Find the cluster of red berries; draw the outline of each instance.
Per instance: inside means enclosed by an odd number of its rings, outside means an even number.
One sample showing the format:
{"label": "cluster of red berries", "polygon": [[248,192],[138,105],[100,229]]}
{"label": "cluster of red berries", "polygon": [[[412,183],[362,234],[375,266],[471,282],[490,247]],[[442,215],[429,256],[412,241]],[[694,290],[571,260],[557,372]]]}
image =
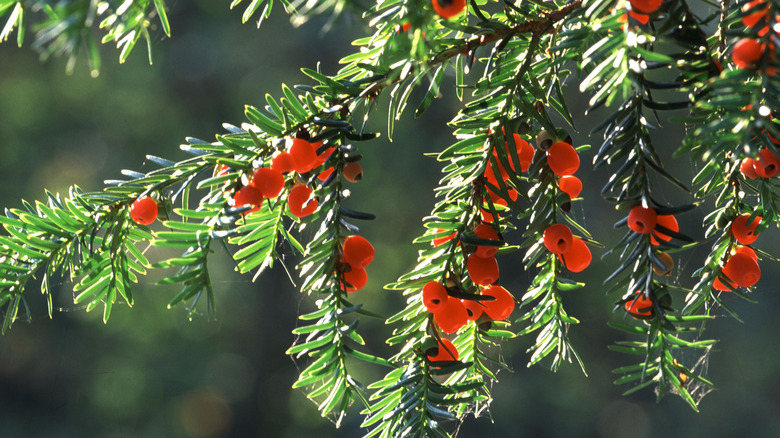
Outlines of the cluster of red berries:
{"label": "cluster of red berries", "polygon": [[422,301],[427,310],[432,314],[437,325],[444,333],[451,334],[456,332],[470,321],[476,321],[483,317],[494,321],[507,319],[515,309],[515,299],[506,289],[500,286],[490,286],[481,290],[479,295],[474,295],[474,299],[459,299],[449,295],[444,285],[436,281],[430,281],[422,288]]}
{"label": "cluster of red berries", "polygon": [[147,196],[136,199],[131,205],[130,210],[131,219],[136,223],[142,225],[150,225],[156,220],[158,212],[158,206],[155,200]]}
{"label": "cluster of red berries", "polygon": [[740,244],[731,250],[729,257],[721,271],[725,281],[721,281],[721,277],[716,278],[713,283],[713,288],[722,291],[730,291],[740,287],[750,288],[757,283],[761,276],[761,272],[755,251],[747,245],[754,243],[758,237],[756,230],[762,220],[761,216],[756,215],[751,218],[751,214],[745,213],[735,218],[731,225],[731,233],[735,240]]}
{"label": "cluster of red berries", "polygon": [[[512,134],[517,156],[519,163],[514,163],[513,154],[507,152],[507,156],[510,166],[512,172],[518,173],[518,164],[520,172],[526,172],[532,163],[535,152],[535,148],[517,133]],[[501,162],[498,157],[498,151],[494,148],[491,152],[499,170],[498,175],[489,161],[484,172],[485,181],[496,187],[500,187],[499,180],[506,181],[509,177],[508,171]],[[488,188],[488,195],[494,206],[508,207],[508,202]],[[481,213],[483,222],[494,222],[494,216],[488,209],[482,208]],[[508,191],[509,198],[513,201],[517,200],[518,195],[517,191],[510,188]],[[505,147],[509,148],[509,142],[505,142]],[[506,131],[502,126],[502,131]]]}
{"label": "cluster of red berries", "polygon": [[743,176],[748,179],[765,178],[772,178],[780,174],[780,158],[771,149],[763,149],[758,152],[756,158],[745,157],[740,164],[740,171]]}
{"label": "cluster of red berries", "polygon": [[[774,52],[774,46],[771,42],[767,44],[748,37],[740,40],[735,44],[732,50],[732,59],[736,67],[740,69],[754,69],[758,67],[758,63],[764,56],[765,52],[769,52],[771,61],[775,61]],[[742,22],[746,27],[757,31],[757,35],[761,37],[768,33],[770,29],[769,3],[764,0],[754,0],[743,5],[742,9],[745,14],[742,18]],[[773,75],[777,73],[778,69],[774,67],[768,67],[765,72],[769,75]]]}
{"label": "cluster of red berries", "polygon": [[581,180],[574,175],[578,169],[580,164],[580,160],[576,151],[572,145],[562,140],[551,145],[547,151],[547,162],[551,171],[558,176],[558,185],[559,189],[570,196],[570,200],[576,198],[580,193],[583,186]]}
{"label": "cluster of red berries", "polygon": [[341,248],[341,261],[339,268],[341,283],[341,287],[347,292],[354,292],[363,288],[367,282],[367,278],[366,267],[373,261],[375,253],[374,248],[368,240],[358,235],[350,235],[344,241]]}
{"label": "cluster of red berries", "polygon": [[551,253],[556,254],[563,263],[567,269],[573,272],[580,272],[589,266],[592,260],[592,255],[584,240],[573,235],[569,227],[564,224],[553,224],[546,228],[543,234],[543,241],[545,246]]}

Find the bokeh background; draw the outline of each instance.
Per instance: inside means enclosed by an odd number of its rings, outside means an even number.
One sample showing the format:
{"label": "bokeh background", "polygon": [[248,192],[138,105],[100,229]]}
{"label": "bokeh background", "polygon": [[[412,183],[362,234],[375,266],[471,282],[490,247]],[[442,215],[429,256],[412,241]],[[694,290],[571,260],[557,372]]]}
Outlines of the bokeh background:
{"label": "bokeh background", "polygon": [[[257,281],[234,273],[227,254],[217,254],[211,265],[217,292],[217,320],[200,315],[189,322],[182,307],[165,309],[176,288],[155,285],[156,272],[135,288],[135,307],[116,306],[108,324],[103,325],[99,311],[88,313],[73,304],[71,283],[59,284],[54,319],[48,319],[44,302],[33,286],[27,293],[32,319],[19,321],[0,341],[0,437],[302,437],[361,437],[357,410],[337,430],[300,391],[290,389],[300,365],[283,353],[292,343],[297,314],[314,307],[278,267]],[[324,72],[336,72],[339,58],[355,50],[348,44],[365,31],[347,19],[323,35],[319,20],[294,29],[280,9],[260,30],[240,23],[242,10],[229,11],[227,1],[170,2],[173,38],[165,41],[158,30],[151,67],[141,44],[122,66],[113,47],[103,47],[104,61],[100,76],[92,79],[83,61],[72,75],[65,75],[63,59],[42,63],[27,44],[21,50],[11,43],[0,44],[0,207],[19,207],[22,199],[43,199],[44,188],[65,193],[72,183],[93,191],[124,169],[145,170],[144,156],[150,153],[176,160],[186,156],[177,148],[187,135],[211,141],[223,122],[241,124],[244,104],[263,105],[265,93],[280,95],[280,85],[307,82],[299,68],[321,65]],[[616,296],[606,296],[602,284],[616,258],[601,259],[604,249],[595,249],[593,266],[574,277],[588,286],[565,296],[567,310],[582,321],[569,332],[586,365],[587,377],[573,364],[552,373],[543,366],[525,367],[533,336],[503,343],[502,354],[515,370],[498,374],[492,418],[469,419],[459,430],[462,438],[479,436],[645,438],[653,437],[780,436],[780,328],[777,265],[763,260],[764,276],[752,296],[757,304],[727,297],[744,322],[725,317],[712,321],[706,336],[720,340],[709,359],[709,377],[718,387],[702,400],[699,414],[672,395],[657,403],[651,390],[620,396],[628,387],[614,386],[611,370],[635,360],[607,350],[607,346],[623,336],[605,325],[624,316],[611,313]],[[366,178],[354,188],[350,207],[375,213],[379,219],[364,226],[362,233],[374,243],[378,253],[366,288],[353,298],[375,311],[389,314],[402,307],[403,299],[381,288],[414,265],[416,250],[409,242],[422,231],[421,220],[430,210],[441,167],[424,153],[440,151],[453,141],[447,124],[460,105],[451,91],[447,91],[421,119],[403,118],[391,143],[386,137],[360,144]],[[621,217],[597,194],[609,174],[591,171],[586,153],[579,174],[587,187],[573,213],[608,249],[617,240],[611,224]],[[698,164],[670,158],[680,141],[682,128],[666,122],[656,141],[672,171],[689,179]],[[502,282],[518,297],[531,280],[516,255],[501,260]],[[392,328],[365,319],[360,325],[373,353],[389,355],[382,343]],[[689,274],[703,261],[705,248],[679,256],[675,274],[686,287],[694,284]],[[577,116],[577,129],[570,129],[577,145],[600,141],[586,135],[599,116]],[[683,231],[702,237],[700,211],[679,216]],[[665,201],[682,204],[692,198],[660,183]],[[759,247],[773,251],[780,240],[776,228],[763,234]],[[581,114],[585,104],[573,80],[570,86],[574,113]],[[366,365],[360,369],[367,383],[385,371]],[[369,127],[384,133],[385,119],[380,110]]]}

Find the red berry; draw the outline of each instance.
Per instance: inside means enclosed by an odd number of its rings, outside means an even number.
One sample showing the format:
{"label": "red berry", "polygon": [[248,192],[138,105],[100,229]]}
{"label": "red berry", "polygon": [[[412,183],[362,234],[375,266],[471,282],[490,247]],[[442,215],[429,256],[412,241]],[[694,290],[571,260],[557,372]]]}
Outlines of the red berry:
{"label": "red berry", "polygon": [[735,44],[732,50],[732,59],[736,67],[742,69],[756,68],[755,63],[760,60],[763,53],[763,49],[759,41],[749,38],[743,38]]}
{"label": "red berry", "polygon": [[[527,171],[531,164],[535,153],[534,147],[520,136],[519,134],[513,133],[513,139],[520,165],[520,170],[523,172]],[[507,149],[507,157],[513,171],[517,172],[516,165],[513,159],[513,155],[508,150],[509,146],[509,142],[504,142]],[[497,151],[494,148],[493,153],[499,164]]]}
{"label": "red berry", "polygon": [[649,14],[653,13],[659,9],[663,3],[663,0],[629,0],[631,5],[632,9],[645,14]]}
{"label": "red berry", "polygon": [[459,355],[457,350],[451,341],[447,339],[443,338],[438,341],[438,347],[432,351],[429,351],[426,355],[429,361],[433,362],[446,361],[454,361],[458,360]]}
{"label": "red berry", "polygon": [[327,180],[330,175],[334,172],[334,168],[331,167],[324,170],[318,174],[318,179],[322,181],[323,181]]}
{"label": "red berry", "polygon": [[292,140],[292,144],[289,148],[289,152],[292,157],[294,165],[294,170],[298,173],[305,173],[313,169],[317,161],[316,149],[312,144],[305,140],[296,138]]}
{"label": "red berry", "polygon": [[343,175],[346,180],[352,183],[358,183],[362,178],[363,174],[363,170],[361,165],[357,162],[348,162],[343,168]]}
{"label": "red berry", "polygon": [[759,151],[758,156],[753,163],[754,169],[757,175],[762,178],[771,178],[780,174],[780,158],[768,149],[763,149]]}
{"label": "red berry", "polygon": [[640,234],[650,234],[653,230],[657,222],[657,215],[654,209],[652,208],[640,206],[633,207],[628,216],[628,227],[633,231]]}
{"label": "red berry", "polygon": [[625,310],[635,316],[650,316],[653,312],[653,303],[651,299],[647,298],[644,294],[639,291],[637,291],[634,296],[628,299],[624,304]]}
{"label": "red berry", "polygon": [[432,5],[437,14],[446,19],[453,17],[460,14],[465,8],[466,4],[466,0],[432,0]]}
{"label": "red berry", "polygon": [[293,215],[299,218],[307,216],[313,213],[317,210],[318,203],[317,199],[313,197],[313,190],[307,186],[302,184],[298,184],[291,189],[288,196],[288,207]]}
{"label": "red berry", "polygon": [[410,30],[412,26],[411,23],[407,22],[405,23],[404,23],[397,29],[397,33],[401,33],[406,32]]}
{"label": "red berry", "polygon": [[461,299],[462,302],[467,311],[468,316],[468,320],[475,321],[480,318],[485,310],[485,305],[478,301],[474,300]]}
{"label": "red berry", "polygon": [[256,170],[251,179],[249,184],[257,188],[261,192],[264,197],[272,199],[278,196],[284,187],[285,181],[281,172],[272,168],[264,167]]}
{"label": "red berry", "polygon": [[571,175],[567,175],[562,177],[558,180],[558,186],[560,190],[569,195],[570,199],[576,198],[581,192],[583,185],[580,179],[575,176]]}
{"label": "red berry", "polygon": [[730,292],[737,288],[737,285],[732,282],[726,277],[726,284],[722,282],[720,277],[716,277],[713,283],[713,288],[721,291]]}
{"label": "red berry", "polygon": [[480,257],[475,254],[473,254],[468,257],[466,265],[469,276],[474,283],[478,285],[489,285],[495,283],[499,277],[499,268],[495,257]]}
{"label": "red berry", "polygon": [[762,0],[754,0],[742,6],[742,12],[754,11],[742,17],[742,23],[749,28],[753,27],[760,22],[766,24],[768,13],[768,7],[769,5]]}
{"label": "red berry", "polygon": [[730,256],[723,268],[722,273],[730,280],[742,287],[750,287],[757,283],[761,276],[760,268],[757,262],[748,254],[744,252],[737,252]]}
{"label": "red berry", "polygon": [[443,308],[449,298],[449,296],[445,288],[441,283],[434,281],[430,281],[422,288],[422,301],[427,310],[432,313],[435,313]]}
{"label": "red berry", "polygon": [[762,216],[754,216],[752,221],[748,225],[748,220],[751,215],[746,213],[735,218],[731,226],[732,235],[741,245],[749,245],[756,241],[758,234],[754,234],[756,229],[762,220]]}
{"label": "red berry", "polygon": [[745,178],[753,180],[759,177],[755,170],[754,165],[755,159],[747,157],[741,161],[740,167],[740,171]]}
{"label": "red berry", "polygon": [[544,245],[552,254],[562,254],[571,249],[573,237],[572,233],[568,226],[561,224],[553,224],[546,229],[543,234]]}
{"label": "red berry", "polygon": [[580,163],[579,157],[573,146],[565,142],[556,142],[547,150],[547,161],[552,172],[559,176],[573,175],[578,170]]}
{"label": "red berry", "polygon": [[131,205],[130,210],[131,219],[136,223],[142,225],[150,225],[155,221],[158,213],[158,207],[156,202],[152,198],[144,196],[144,197],[136,199]]}
{"label": "red berry", "polygon": [[[434,247],[438,247],[451,240],[455,237],[457,233],[456,232],[452,232],[451,234],[446,235],[442,237],[435,238],[432,240],[432,244]],[[445,232],[445,230],[439,229],[434,229],[434,234],[439,234]]]}
{"label": "red berry", "polygon": [[574,237],[571,244],[571,248],[566,252],[561,255],[565,264],[566,268],[572,272],[580,272],[589,266],[592,260],[592,254],[584,241],[578,237]]}
{"label": "red berry", "polygon": [[441,309],[434,313],[433,313],[435,322],[443,332],[450,334],[455,332],[465,325],[468,321],[468,313],[461,300],[453,297],[448,297],[447,301]]}
{"label": "red berry", "polygon": [[[314,168],[321,166],[324,164],[335,150],[335,147],[328,147],[322,153],[318,154],[313,167]],[[312,146],[316,154],[316,152],[322,144],[322,142],[312,143]]]}
{"label": "red berry", "polygon": [[[498,241],[499,239],[498,235],[492,227],[486,224],[479,224],[474,228],[474,232],[478,238],[485,239],[494,240]],[[498,250],[497,246],[486,246],[478,246],[475,254],[479,257],[494,257]]]}
{"label": "red berry", "polygon": [[361,267],[350,266],[350,270],[343,273],[342,288],[348,292],[354,292],[363,288],[367,282],[367,273],[365,269]]}
{"label": "red berry", "polygon": [[349,235],[344,241],[342,248],[343,257],[347,263],[354,267],[355,266],[364,267],[369,265],[373,260],[375,253],[374,248],[368,240],[361,236],[357,235]]}
{"label": "red berry", "polygon": [[748,256],[753,260],[757,262],[758,262],[758,258],[754,250],[748,246],[736,246],[736,247],[732,249],[732,254],[742,253]]}
{"label": "red berry", "polygon": [[651,243],[654,245],[659,245],[659,241],[655,238],[665,241],[670,241],[672,237],[662,233],[656,229],[659,225],[671,231],[675,232],[679,232],[679,225],[676,219],[673,215],[658,215],[656,218],[656,225],[651,235]]}
{"label": "red berry", "polygon": [[487,301],[482,302],[485,307],[484,311],[492,320],[503,320],[509,317],[515,308],[515,299],[505,288],[498,286],[492,286],[485,289],[480,293],[484,296],[490,296],[495,297],[495,300]]}
{"label": "red berry", "polygon": [[262,204],[263,198],[262,192],[257,188],[253,186],[249,185],[241,188],[237,190],[234,196],[234,207],[240,207],[246,205],[258,206]]}
{"label": "red berry", "polygon": [[295,166],[292,155],[289,152],[283,151],[278,154],[272,158],[271,163],[271,168],[282,173],[286,173],[294,170]]}

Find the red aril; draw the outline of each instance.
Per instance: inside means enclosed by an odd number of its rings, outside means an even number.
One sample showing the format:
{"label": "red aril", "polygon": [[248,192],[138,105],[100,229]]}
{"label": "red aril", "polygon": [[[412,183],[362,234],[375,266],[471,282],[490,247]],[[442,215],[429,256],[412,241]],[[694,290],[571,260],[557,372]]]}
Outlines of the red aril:
{"label": "red aril", "polygon": [[756,67],[756,62],[759,61],[763,53],[763,49],[759,41],[751,38],[743,38],[735,44],[732,50],[732,59],[736,67],[740,69],[750,69]]}
{"label": "red aril", "polygon": [[299,184],[290,189],[288,196],[288,207],[293,215],[299,218],[307,216],[313,213],[317,210],[318,203],[317,199],[312,196],[313,192],[307,185]]}
{"label": "red aril", "polygon": [[369,265],[374,260],[375,250],[371,243],[363,237],[358,235],[350,235],[344,240],[342,248],[342,253],[345,261],[352,266],[365,267]]}
{"label": "red aril", "polygon": [[479,301],[474,300],[462,299],[462,302],[467,311],[468,316],[468,320],[475,321],[480,318],[485,310],[485,306]]}
{"label": "red aril", "polygon": [[753,216],[753,218],[748,225],[751,214],[745,213],[734,219],[731,226],[731,231],[733,236],[740,244],[745,245],[751,244],[757,240],[758,236],[755,232],[763,217],[759,216]]}
{"label": "red aril", "polygon": [[442,331],[448,334],[454,333],[462,327],[468,322],[468,313],[461,300],[453,297],[448,297],[447,301],[442,308],[433,314],[436,323]]}
{"label": "red aril", "polygon": [[499,268],[495,257],[480,257],[475,254],[473,254],[468,257],[466,265],[469,276],[474,283],[478,285],[489,285],[495,283],[499,277]]}
{"label": "red aril", "polygon": [[249,184],[257,188],[261,192],[264,197],[271,199],[277,197],[284,187],[285,181],[281,172],[268,167],[264,167],[256,170],[251,179]]}
{"label": "red aril", "polygon": [[565,142],[556,142],[547,150],[547,162],[552,172],[559,176],[573,175],[578,170],[580,163],[579,157],[573,146]]}
{"label": "red aril", "polygon": [[657,215],[656,220],[656,224],[651,234],[651,243],[654,245],[659,245],[659,240],[664,241],[670,241],[671,237],[658,230],[657,227],[661,226],[671,231],[675,232],[679,232],[679,225],[676,219],[673,215]]}
{"label": "red aril", "polygon": [[509,317],[515,308],[515,301],[513,296],[504,288],[500,286],[492,286],[482,290],[481,294],[484,296],[490,296],[495,298],[495,300],[483,301],[482,303],[485,307],[484,313],[494,320],[503,320]]}
{"label": "red aril", "polygon": [[158,212],[158,207],[156,201],[149,197],[145,196],[135,200],[131,205],[130,212],[131,219],[136,223],[142,225],[150,225],[156,220]]}
{"label": "red aril", "polygon": [[458,360],[459,354],[456,348],[450,340],[443,338],[437,341],[439,347],[429,350],[426,355],[429,361],[433,362],[446,361],[454,361]]}
{"label": "red aril", "polygon": [[653,312],[653,304],[652,300],[648,298],[642,292],[638,291],[624,303],[624,309],[631,314],[635,316],[651,316]]}
{"label": "red aril", "polygon": [[316,164],[317,160],[316,150],[314,146],[306,140],[294,138],[289,148],[289,152],[292,157],[294,165],[294,170],[298,173],[302,174],[312,170]]}
{"label": "red aril", "polygon": [[443,308],[449,297],[445,287],[440,283],[436,281],[430,281],[422,288],[422,301],[424,305],[429,312],[434,313]]}
{"label": "red aril", "polygon": [[275,170],[284,173],[290,172],[294,170],[295,166],[292,155],[286,151],[282,151],[276,155],[271,159],[271,163],[270,167]]}
{"label": "red aril", "polygon": [[[478,238],[499,241],[499,237],[493,228],[489,225],[483,223],[478,225],[474,228],[474,232]],[[498,250],[498,246],[489,246],[486,245],[482,246],[478,246],[475,254],[479,257],[494,257]]]}
{"label": "red aril", "polygon": [[437,14],[446,19],[456,16],[462,13],[465,8],[466,4],[466,0],[432,0],[432,5]]}
{"label": "red aril", "polygon": [[592,254],[584,241],[577,237],[573,237],[570,249],[560,255],[561,256],[567,269],[573,272],[580,272],[589,266],[592,260]]}
{"label": "red aril", "polygon": [[780,158],[768,149],[763,149],[758,152],[758,156],[754,159],[753,163],[754,169],[757,175],[762,178],[771,178],[780,174]]}
{"label": "red aril", "polygon": [[754,165],[755,159],[747,157],[741,161],[740,167],[740,171],[745,178],[753,180],[759,177],[755,170]]}
{"label": "red aril", "polygon": [[553,254],[563,254],[571,248],[572,244],[573,236],[569,227],[563,224],[553,224],[546,229],[543,234],[543,239],[545,247]]}
{"label": "red aril", "polygon": [[640,206],[633,207],[628,216],[627,226],[633,231],[640,234],[650,234],[655,227],[657,220],[657,214],[653,208]]}
{"label": "red aril", "polygon": [[354,292],[363,288],[367,282],[367,272],[363,267],[350,266],[350,270],[343,272],[342,288],[347,292]]}
{"label": "red aril", "polygon": [[560,177],[558,181],[558,186],[560,190],[569,195],[570,199],[574,199],[580,194],[583,187],[581,180],[577,177],[572,175],[565,175],[567,176]]}

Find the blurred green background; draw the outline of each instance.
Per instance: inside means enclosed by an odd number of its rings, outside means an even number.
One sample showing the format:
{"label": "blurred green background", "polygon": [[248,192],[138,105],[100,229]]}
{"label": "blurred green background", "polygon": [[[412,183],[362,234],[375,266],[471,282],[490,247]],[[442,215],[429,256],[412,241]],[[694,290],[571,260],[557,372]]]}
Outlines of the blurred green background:
{"label": "blurred green background", "polygon": [[[54,319],[48,319],[42,297],[32,288],[27,292],[33,321],[20,321],[0,341],[0,436],[41,437],[361,437],[360,415],[352,415],[339,430],[320,416],[301,391],[290,390],[299,365],[283,353],[292,343],[297,314],[314,307],[310,299],[300,294],[278,267],[253,284],[250,277],[236,275],[226,254],[218,254],[211,265],[217,291],[217,321],[208,321],[205,314],[188,321],[183,307],[165,309],[176,289],[154,285],[155,272],[135,289],[135,307],[116,306],[107,325],[102,324],[100,312],[87,313],[72,301],[71,283],[59,284]],[[105,46],[101,76],[92,80],[83,61],[72,76],[65,75],[63,59],[41,64],[32,49],[0,44],[0,206],[19,207],[21,199],[42,199],[44,188],[64,193],[72,183],[93,191],[125,168],[144,171],[147,153],[177,160],[186,156],[177,148],[187,135],[211,141],[223,122],[241,124],[244,104],[263,105],[265,93],[280,95],[280,85],[306,82],[299,69],[321,63],[325,72],[335,73],[338,59],[352,52],[349,42],[364,31],[345,19],[323,36],[319,20],[294,29],[280,10],[260,29],[240,23],[241,11],[229,11],[227,1],[170,2],[173,39],[164,41],[158,29],[151,67],[140,44],[124,66],[116,63],[117,51]],[[724,317],[712,321],[706,336],[720,340],[710,358],[709,376],[718,388],[701,401],[701,413],[694,413],[679,399],[669,395],[658,405],[649,389],[626,397],[619,395],[628,388],[613,386],[611,370],[636,360],[607,350],[607,346],[623,335],[606,327],[605,321],[624,317],[611,312],[616,296],[605,296],[602,282],[616,258],[600,259],[603,249],[595,249],[592,267],[573,278],[587,282],[587,288],[566,295],[566,308],[582,322],[569,331],[587,366],[587,378],[572,364],[553,374],[543,366],[525,367],[532,336],[503,343],[501,354],[515,370],[501,373],[494,387],[493,417],[467,421],[460,429],[460,437],[492,436],[640,438],[653,437],[780,436],[780,372],[778,276],[771,261],[763,260],[764,276],[753,295],[758,305],[727,297],[745,323]],[[414,265],[417,250],[408,243],[422,231],[420,219],[430,211],[441,166],[423,153],[440,151],[453,141],[446,124],[460,107],[451,91],[447,91],[421,119],[403,118],[391,143],[386,137],[360,144],[366,178],[353,188],[351,207],[378,215],[362,232],[377,248],[376,262],[369,268],[369,285],[353,298],[375,311],[389,313],[402,308],[403,299],[381,288]],[[585,181],[584,202],[575,205],[574,214],[608,249],[617,240],[611,224],[621,217],[597,194],[609,174],[590,170],[587,153],[578,175]],[[656,139],[674,173],[689,178],[697,166],[685,160],[671,161],[670,153],[680,143],[680,126],[669,125]],[[520,254],[501,259],[502,283],[519,298],[532,278],[520,268]],[[367,319],[360,325],[373,353],[388,355],[382,343],[392,328]],[[691,272],[703,261],[704,249],[679,256],[675,274],[684,286],[692,286]],[[701,238],[701,211],[679,216],[683,231]],[[571,131],[577,144],[600,142],[585,135],[599,117],[578,117],[579,132]],[[779,241],[776,228],[763,234],[759,247],[770,250]],[[691,199],[662,185],[665,201],[681,203]],[[367,383],[385,371],[361,365]],[[385,121],[380,111],[371,123],[374,130],[384,131]],[[585,103],[573,93],[573,112],[582,114]]]}

